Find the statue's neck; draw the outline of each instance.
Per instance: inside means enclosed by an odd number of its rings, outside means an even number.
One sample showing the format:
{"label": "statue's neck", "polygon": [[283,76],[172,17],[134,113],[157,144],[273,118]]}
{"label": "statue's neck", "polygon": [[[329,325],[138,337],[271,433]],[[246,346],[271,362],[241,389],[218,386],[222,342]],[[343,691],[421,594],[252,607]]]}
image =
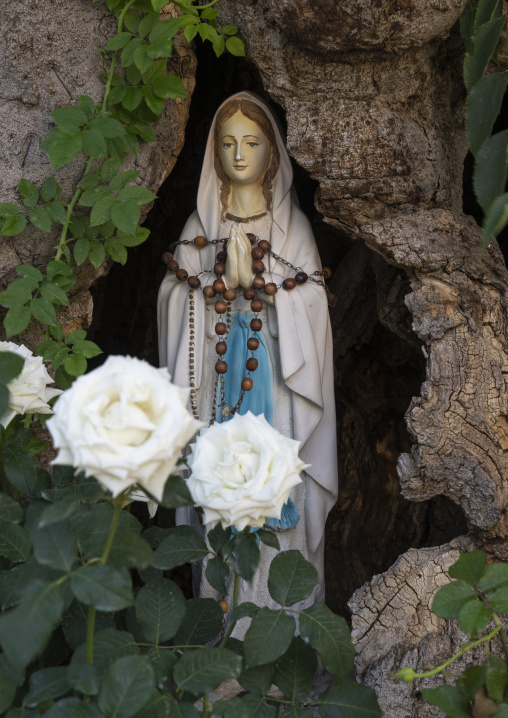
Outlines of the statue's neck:
{"label": "statue's neck", "polygon": [[261,214],[266,211],[266,200],[263,194],[260,182],[257,182],[247,185],[232,183],[230,196],[228,204],[228,212],[239,217],[247,217]]}

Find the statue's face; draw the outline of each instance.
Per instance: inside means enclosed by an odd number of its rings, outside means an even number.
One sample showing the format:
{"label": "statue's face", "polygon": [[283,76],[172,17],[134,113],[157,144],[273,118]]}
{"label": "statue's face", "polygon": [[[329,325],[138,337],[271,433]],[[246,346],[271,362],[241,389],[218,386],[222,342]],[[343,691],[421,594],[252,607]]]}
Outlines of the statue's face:
{"label": "statue's face", "polygon": [[250,184],[262,178],[270,163],[271,147],[269,142],[260,127],[254,122],[238,111],[224,125],[220,133],[220,159],[225,172],[233,182],[240,184]]}

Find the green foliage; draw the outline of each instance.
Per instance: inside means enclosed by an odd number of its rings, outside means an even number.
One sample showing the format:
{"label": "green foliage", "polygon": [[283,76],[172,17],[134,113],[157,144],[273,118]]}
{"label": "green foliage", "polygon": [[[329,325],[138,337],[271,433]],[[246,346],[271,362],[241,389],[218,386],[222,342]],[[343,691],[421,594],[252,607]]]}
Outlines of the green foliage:
{"label": "green foliage", "polygon": [[464,81],[468,94],[466,114],[466,133],[468,142],[475,159],[473,185],[476,196],[484,213],[482,246],[486,245],[508,224],[508,202],[505,194],[507,175],[508,153],[507,131],[492,135],[494,124],[499,114],[508,82],[508,72],[485,74],[490,61],[495,58],[500,36],[506,21],[501,0],[476,0],[469,3],[461,19],[461,32],[466,44],[466,56],[464,62]]}

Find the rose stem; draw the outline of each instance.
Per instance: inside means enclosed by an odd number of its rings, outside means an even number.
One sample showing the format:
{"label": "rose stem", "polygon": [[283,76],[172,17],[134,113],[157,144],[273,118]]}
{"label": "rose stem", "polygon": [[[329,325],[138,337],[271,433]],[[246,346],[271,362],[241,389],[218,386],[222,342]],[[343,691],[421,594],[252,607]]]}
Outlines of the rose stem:
{"label": "rose stem", "polygon": [[[234,584],[233,593],[233,611],[236,607],[238,602],[239,582],[239,576],[235,570]],[[236,619],[230,625],[220,645],[220,648],[223,648],[231,635],[234,628],[236,624]]]}

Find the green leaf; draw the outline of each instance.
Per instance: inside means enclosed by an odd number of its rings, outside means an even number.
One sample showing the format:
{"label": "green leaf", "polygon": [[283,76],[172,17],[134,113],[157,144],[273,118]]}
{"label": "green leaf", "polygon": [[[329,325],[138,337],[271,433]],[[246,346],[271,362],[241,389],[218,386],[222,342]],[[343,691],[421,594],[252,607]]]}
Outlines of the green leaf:
{"label": "green leaf", "polygon": [[140,217],[140,212],[138,204],[135,202],[132,201],[128,202],[115,202],[111,209],[111,218],[117,228],[123,232],[130,234],[135,233]]}
{"label": "green leaf", "polygon": [[73,350],[76,354],[80,354],[87,358],[92,358],[101,354],[102,350],[93,342],[88,340],[77,340],[73,346]]}
{"label": "green leaf", "polygon": [[145,38],[146,36],[155,25],[159,19],[159,12],[153,12],[144,16],[138,25],[138,29],[137,33],[141,38]]}
{"label": "green leaf", "polygon": [[295,622],[293,617],[286,614],[283,610],[275,611],[265,608],[261,608],[257,615],[253,618],[244,640],[245,664],[247,668],[272,662],[281,656],[289,647],[295,631]]}
{"label": "green leaf", "polygon": [[422,689],[421,692],[425,700],[436,706],[445,712],[451,718],[470,718],[471,714],[471,710],[469,702],[464,696],[456,687],[448,685],[441,685],[436,688],[428,689]]}
{"label": "green leaf", "polygon": [[119,121],[111,117],[101,116],[91,121],[90,127],[97,131],[105,138],[114,138],[123,136],[125,133],[125,129]]}
{"label": "green leaf", "polygon": [[245,50],[243,42],[237,37],[229,37],[226,41],[226,48],[232,55],[237,56],[245,56]]}
{"label": "green leaf", "polygon": [[69,347],[64,346],[60,346],[53,356],[52,360],[53,369],[58,369],[62,364],[64,360],[70,351]]}
{"label": "green leaf", "polygon": [[243,670],[238,680],[243,689],[250,692],[261,695],[268,693],[272,685],[273,681],[274,665],[270,663]]}
{"label": "green leaf", "polygon": [[473,37],[474,49],[474,55],[466,54],[464,62],[464,81],[468,92],[470,92],[475,84],[483,75],[498,44],[500,35],[505,24],[506,16],[494,19],[483,24],[478,30],[477,34]]}
{"label": "green leaf", "polygon": [[432,606],[432,612],[440,618],[448,619],[457,617],[465,603],[471,600],[476,599],[477,593],[475,589],[464,581],[454,581],[440,588],[434,598]]}
{"label": "green leaf", "polygon": [[5,236],[15,236],[21,233],[25,229],[26,225],[26,220],[24,216],[18,215],[8,217],[2,222],[0,231],[0,235]]}
{"label": "green leaf", "polygon": [[183,620],[186,610],[186,603],[183,594],[177,585],[171,580],[161,578],[144,586],[137,594],[135,604],[137,621],[142,632],[148,641],[157,644],[165,642],[174,636]]}
{"label": "green leaf", "polygon": [[64,225],[66,221],[66,211],[64,206],[61,202],[57,201],[53,201],[48,204],[46,208],[51,220],[60,224]]}
{"label": "green leaf", "polygon": [[235,562],[235,567],[238,574],[247,581],[251,581],[259,564],[260,554],[257,538],[255,533],[247,534],[241,533],[236,536],[234,540]]}
{"label": "green leaf", "polygon": [[77,546],[75,533],[68,522],[64,521],[56,523],[52,523],[38,529],[31,535],[34,543],[34,554],[36,559],[39,563],[61,571],[68,572],[71,570],[73,564],[77,558]]}
{"label": "green leaf", "polygon": [[30,208],[35,207],[39,199],[39,191],[37,187],[31,182],[23,178],[19,180],[18,187],[18,191],[20,195],[25,206]]}
{"label": "green leaf", "polygon": [[152,58],[148,54],[149,46],[142,44],[137,47],[134,51],[133,55],[133,59],[136,67],[139,69],[141,73],[145,72],[150,66],[152,62]]}
{"label": "green leaf", "polygon": [[49,325],[53,325],[57,324],[56,312],[54,306],[48,301],[43,296],[32,300],[30,303],[30,310],[32,315],[43,324]]}
{"label": "green leaf", "polygon": [[102,681],[99,693],[99,706],[105,718],[131,718],[148,702],[151,693],[155,687],[155,675],[149,660],[146,656],[127,656],[117,659],[107,670]]}
{"label": "green leaf", "polygon": [[80,238],[75,242],[73,250],[74,258],[79,267],[88,257],[90,246],[90,241],[85,238]]}
{"label": "green leaf", "polygon": [[189,526],[183,525],[170,529],[168,535],[160,544],[155,553],[155,559],[154,566],[166,570],[171,569],[186,563],[192,563],[203,559],[210,553],[205,543],[197,531]]}
{"label": "green leaf", "polygon": [[69,106],[65,106],[56,109],[51,113],[51,117],[56,124],[61,125],[77,127],[80,127],[87,122],[87,116],[83,111],[77,108]]}
{"label": "green leaf", "polygon": [[91,128],[83,132],[83,143],[82,148],[84,152],[92,158],[107,157],[107,145],[104,136],[97,130],[91,127]]}
{"label": "green leaf", "polygon": [[230,575],[230,567],[219,557],[214,557],[208,561],[205,573],[208,583],[216,590],[220,593],[227,593],[227,581]]}
{"label": "green leaf", "polygon": [[24,364],[24,358],[17,353],[9,351],[0,350],[0,380],[5,383],[8,383],[17,377],[22,371]]}
{"label": "green leaf", "polygon": [[217,57],[220,57],[223,52],[224,52],[225,48],[225,39],[224,35],[221,34],[218,38],[219,39],[214,40],[212,44],[213,45],[213,49]]}
{"label": "green leaf", "polygon": [[280,553],[273,560],[270,566],[268,582],[268,587],[271,597],[282,606],[289,606],[308,597],[314,588],[318,578],[316,569],[307,561],[303,557],[299,551],[292,550]]}
{"label": "green leaf", "polygon": [[237,621],[245,617],[253,617],[257,615],[261,609],[255,604],[251,602],[245,602],[237,605],[233,610],[231,620]]}
{"label": "green leaf", "polygon": [[49,155],[51,164],[53,169],[57,169],[62,166],[71,162],[82,149],[82,135],[76,128],[68,127],[59,127],[51,132],[40,146],[47,151]]}
{"label": "green leaf", "polygon": [[508,71],[501,73],[493,73],[480,78],[473,87],[468,97],[466,115],[466,132],[468,143],[472,152],[475,156],[483,144],[491,135],[495,120],[499,114],[504,94],[508,85]]}
{"label": "green leaf", "polygon": [[504,691],[508,682],[508,675],[506,671],[506,664],[504,668],[491,666],[487,668],[485,674],[485,682],[488,694],[491,699],[499,703],[504,699]]}
{"label": "green leaf", "polygon": [[124,23],[128,30],[133,33],[137,33],[138,25],[139,27],[140,18],[137,14],[129,10],[126,14],[124,18]]}
{"label": "green leaf", "polygon": [[130,112],[134,111],[140,103],[143,97],[141,90],[136,87],[128,87],[124,96],[121,102],[122,106]]}
{"label": "green leaf", "polygon": [[23,705],[30,708],[36,707],[38,704],[48,700],[60,698],[69,692],[69,686],[67,682],[67,667],[51,667],[47,668],[43,668],[31,674],[29,682],[29,692],[23,701]]}
{"label": "green leaf", "polygon": [[479,582],[484,572],[486,564],[486,554],[482,551],[473,551],[468,553],[462,553],[457,561],[450,567],[449,574],[451,578],[463,580],[474,587]]}
{"label": "green leaf", "polygon": [[0,556],[3,556],[13,563],[17,563],[25,561],[30,554],[32,544],[29,536],[25,529],[9,521],[2,520],[0,523]]}
{"label": "green leaf", "polygon": [[179,690],[186,691],[195,695],[201,695],[215,689],[224,681],[230,678],[238,678],[242,669],[242,657],[227,649],[221,649],[219,655],[217,649],[210,647],[204,647],[199,649],[185,652],[174,668],[173,678]]}
{"label": "green leaf", "polygon": [[300,631],[303,639],[308,642],[318,653],[325,668],[340,680],[344,679],[353,668],[355,651],[351,641],[348,627],[346,621],[341,617],[334,614],[323,604],[316,604],[304,610],[300,616]]}
{"label": "green leaf", "polygon": [[116,198],[110,195],[108,195],[97,201],[93,206],[90,217],[90,223],[92,226],[96,225],[100,225],[108,221],[111,217],[112,211],[112,207],[116,205],[118,202]]}
{"label": "green leaf", "polygon": [[25,566],[25,564],[20,564],[8,570],[2,571],[0,573],[0,607],[3,612],[8,608],[18,605],[21,599],[20,593],[18,587],[22,579]]}
{"label": "green leaf", "polygon": [[224,25],[222,28],[222,33],[226,35],[234,35],[238,33],[238,29],[236,26],[232,25]]}
{"label": "green leaf", "polygon": [[184,34],[189,44],[190,44],[197,34],[199,28],[199,24],[191,24],[184,27]]}
{"label": "green leaf", "polygon": [[[177,508],[185,506],[191,506],[195,504],[187,487],[185,480],[181,476],[172,474],[168,479],[165,485],[163,497],[162,501],[160,505],[166,508]],[[132,246],[128,242],[126,246]],[[122,236],[122,243],[124,240]]]}
{"label": "green leaf", "polygon": [[319,698],[319,711],[321,718],[382,718],[383,714],[380,708],[374,691],[370,688],[350,680],[347,680],[341,683],[331,685]]}
{"label": "green leaf", "polygon": [[18,523],[21,521],[23,513],[20,505],[4,493],[0,493],[0,521],[5,522]]}
{"label": "green leaf", "polygon": [[143,140],[152,142],[156,140],[156,136],[152,128],[146,122],[136,121],[130,125],[130,129],[136,134],[140,136]]}
{"label": "green leaf", "polygon": [[106,255],[103,243],[99,241],[94,241],[90,243],[89,253],[89,257],[90,261],[95,268],[99,268],[103,263],[105,259]]}
{"label": "green leaf", "polygon": [[79,203],[82,206],[93,207],[99,200],[110,196],[110,192],[109,188],[102,185],[98,186],[94,186],[90,188],[85,190],[81,196]]}
{"label": "green leaf", "polygon": [[47,233],[51,231],[52,222],[50,217],[45,207],[37,207],[30,210],[28,215],[31,223],[36,227],[42,231]]}
{"label": "green leaf", "polygon": [[13,702],[18,688],[17,681],[12,677],[3,673],[0,667],[0,711],[2,714],[9,709]]}
{"label": "green leaf", "polygon": [[280,545],[279,540],[275,532],[270,530],[262,529],[257,530],[257,535],[262,543],[275,549],[280,550]]}
{"label": "green leaf", "polygon": [[84,702],[77,698],[73,697],[71,698],[67,698],[57,702],[44,714],[44,718],[99,718],[97,711],[92,705]]}
{"label": "green leaf", "polygon": [[121,56],[121,63],[122,67],[126,68],[134,63],[134,51],[141,46],[142,42],[141,38],[134,38],[123,48]]}
{"label": "green leaf", "polygon": [[0,203],[0,218],[6,218],[15,215],[19,214],[20,208],[16,205],[12,203]]}
{"label": "green leaf", "polygon": [[487,626],[491,617],[491,611],[486,607],[484,603],[478,600],[473,600],[464,604],[459,614],[459,622],[461,627],[464,632],[471,636],[482,632]]}
{"label": "green leaf", "polygon": [[[93,663],[99,675],[103,673],[107,667],[119,658],[119,657],[138,654],[139,650],[132,634],[126,631],[120,631],[110,628],[96,632],[94,639],[93,656]],[[86,663],[86,644],[83,644],[76,649],[71,661],[71,665]]]}
{"label": "green leaf", "polygon": [[71,587],[74,595],[78,600],[86,605],[90,605],[101,611],[118,611],[134,604],[131,579],[127,568],[118,570],[108,565],[95,564],[83,567],[71,573]]}
{"label": "green leaf", "polygon": [[90,96],[86,95],[80,95],[78,98],[78,102],[80,109],[88,115],[93,115],[95,112],[95,104],[93,100]]}
{"label": "green leaf", "polygon": [[503,613],[508,612],[508,586],[502,586],[489,595],[488,598],[490,604],[495,611]]}
{"label": "green leaf", "polygon": [[131,32],[120,32],[115,35],[111,37],[106,45],[106,50],[111,51],[116,51],[123,48],[130,41],[133,36]]}
{"label": "green leaf", "polygon": [[490,137],[482,146],[477,155],[473,178],[474,190],[479,203],[486,213],[498,195],[502,194],[505,190],[507,175],[508,129]]}
{"label": "green leaf", "polygon": [[314,650],[304,642],[300,636],[293,638],[289,648],[286,652],[277,662],[273,681],[278,686],[285,696],[293,700],[297,700],[302,699],[308,696],[312,688],[317,665],[317,658]]}
{"label": "green leaf", "polygon": [[53,304],[69,306],[69,301],[65,292],[57,285],[53,283],[49,282],[45,282],[42,286],[40,291],[43,297],[48,301]]}
{"label": "green leaf", "polygon": [[32,456],[24,451],[21,451],[18,446],[7,446],[5,450],[4,459],[4,469],[8,479],[13,486],[22,494],[26,496],[32,496],[37,482],[37,467]]}
{"label": "green leaf", "polygon": [[186,600],[186,613],[178,631],[173,640],[176,645],[192,645],[206,643],[216,637],[221,631],[223,618],[223,614],[222,610],[216,601],[210,598],[199,598]]}
{"label": "green leaf", "polygon": [[0,616],[0,643],[10,662],[18,669],[23,669],[42,652],[63,612],[63,602],[58,585],[34,579],[25,590],[21,605]]}
{"label": "green leaf", "polygon": [[478,585],[480,590],[485,593],[488,593],[501,586],[508,586],[508,563],[494,563],[488,565]]}
{"label": "green leaf", "polygon": [[113,260],[123,265],[126,263],[128,257],[126,247],[116,238],[106,238],[104,245],[105,250],[113,259]]}
{"label": "green leaf", "polygon": [[28,325],[31,315],[30,308],[22,306],[17,306],[9,309],[4,319],[4,326],[7,338],[9,338],[24,331]]}
{"label": "green leaf", "polygon": [[154,26],[150,33],[149,40],[153,43],[161,37],[163,37],[169,40],[176,35],[181,26],[181,18],[177,17],[166,20],[160,21]]}
{"label": "green leaf", "polygon": [[259,695],[246,695],[236,697],[231,700],[225,700],[214,703],[214,715],[224,716],[224,718],[275,718],[277,711],[275,706],[267,704],[263,696]]}
{"label": "green leaf", "polygon": [[167,75],[152,83],[152,87],[155,94],[159,97],[165,99],[169,98],[174,99],[188,97],[182,79],[174,75]]}
{"label": "green leaf", "polygon": [[144,187],[134,185],[130,185],[120,190],[118,197],[121,202],[134,202],[140,205],[148,203],[156,199],[158,195],[156,195]]}
{"label": "green leaf", "polygon": [[78,377],[85,373],[87,366],[87,362],[84,356],[70,353],[66,356],[64,360],[64,366],[67,373],[71,376]]}
{"label": "green leaf", "polygon": [[[72,665],[79,666],[86,661],[86,644],[89,612],[89,608],[74,600],[66,610],[63,616],[62,623],[62,627],[65,638],[69,646],[73,650],[77,650],[72,660]],[[96,612],[94,629],[97,635],[102,631],[111,628],[113,621],[112,615],[107,613]],[[114,631],[113,642],[114,646],[118,643],[116,634],[123,635],[121,632]],[[81,649],[84,651],[84,657],[82,662],[79,661]],[[107,665],[115,659],[112,655],[110,661],[105,664]],[[120,641],[119,650],[125,644]],[[97,659],[97,650],[95,650],[94,655]],[[123,655],[121,649],[119,655]]]}
{"label": "green leaf", "polygon": [[99,678],[96,670],[94,666],[86,664],[80,664],[76,663],[67,667],[67,681],[69,686],[75,690],[88,695],[97,695],[99,691]]}

